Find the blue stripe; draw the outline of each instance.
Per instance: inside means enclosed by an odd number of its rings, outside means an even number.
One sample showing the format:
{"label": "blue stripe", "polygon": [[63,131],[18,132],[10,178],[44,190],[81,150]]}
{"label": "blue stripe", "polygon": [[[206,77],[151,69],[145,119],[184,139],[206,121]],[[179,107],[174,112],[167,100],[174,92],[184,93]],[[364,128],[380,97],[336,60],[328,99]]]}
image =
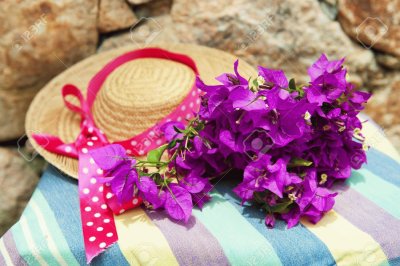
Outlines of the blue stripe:
{"label": "blue stripe", "polygon": [[59,253],[68,264],[69,265],[78,265],[78,263],[75,258],[75,257],[70,250],[63,233],[58,225],[56,218],[53,213],[49,205],[44,197],[41,193],[40,190],[36,190],[31,199],[29,203],[33,210],[32,204],[35,204],[36,208],[39,208],[36,213],[34,210],[33,212],[37,218],[40,214],[44,220],[45,218],[44,224],[47,228],[47,232],[50,234],[52,239],[56,246]]}
{"label": "blue stripe", "polygon": [[[400,198],[400,187],[395,186],[372,173],[365,169],[361,169],[353,172],[351,178],[347,179],[346,182],[350,187],[360,193],[365,197],[370,200],[390,214],[396,218],[400,220],[400,210],[399,206]],[[371,215],[375,215],[373,212]]]}
{"label": "blue stripe", "polygon": [[282,221],[277,221],[274,229],[267,229],[264,223],[265,214],[256,208],[252,207],[241,206],[240,202],[232,191],[235,184],[233,184],[232,179],[227,181],[226,179],[220,182],[216,185],[216,189],[234,206],[238,209],[238,210],[247,220],[251,224],[270,242],[278,255],[283,265],[332,265],[337,264],[325,244],[306,228],[301,224],[288,230],[286,227],[286,223]]}
{"label": "blue stripe", "polygon": [[400,266],[400,257],[396,257],[398,258],[391,259],[389,260],[389,264],[392,266]]}
{"label": "blue stripe", "polygon": [[25,217],[27,221],[27,225],[31,234],[34,244],[39,251],[42,258],[50,265],[54,265],[58,263],[57,261],[50,250],[47,244],[48,243],[47,239],[47,235],[43,232],[42,231],[38,223],[38,221],[32,209],[28,204],[24,212],[24,217]]}
{"label": "blue stripe", "polygon": [[[84,250],[84,245],[82,233],[79,209],[79,202],[77,182],[71,178],[61,175],[55,168],[51,166],[44,173],[39,183],[38,187],[47,201],[54,214],[68,244],[77,261],[82,265],[86,265],[86,258]],[[129,265],[119,248],[118,244],[113,245],[104,252],[92,260],[91,265]]]}
{"label": "blue stripe", "polygon": [[[18,252],[26,263],[29,265],[36,266],[40,266],[39,262],[36,259],[25,238],[24,235],[20,221],[11,228],[12,236],[13,234],[14,238]],[[25,214],[25,210],[22,214],[23,217]]]}
{"label": "blue stripe", "polygon": [[399,187],[400,187],[400,164],[396,161],[383,153],[373,148],[372,148],[367,151],[367,155],[368,163],[362,167],[370,171],[381,178]]}

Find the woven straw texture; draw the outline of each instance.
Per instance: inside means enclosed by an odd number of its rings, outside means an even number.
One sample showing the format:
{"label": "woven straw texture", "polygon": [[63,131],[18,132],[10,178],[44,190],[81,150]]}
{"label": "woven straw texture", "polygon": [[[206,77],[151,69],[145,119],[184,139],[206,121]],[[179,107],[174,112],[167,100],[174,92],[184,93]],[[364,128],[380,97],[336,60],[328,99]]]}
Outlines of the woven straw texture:
{"label": "woven straw texture", "polygon": [[[138,59],[126,63],[120,66],[109,75],[98,93],[92,109],[96,126],[102,130],[110,141],[122,140],[130,138],[150,127],[169,114],[185,97],[191,88],[195,78],[193,71],[188,67],[179,63],[163,59]],[[74,141],[80,130],[80,116],[68,110],[64,105],[60,90],[67,82],[76,85],[86,95],[87,86],[91,78],[106,64],[114,58],[138,47],[128,46],[94,55],[84,60],[67,69],[48,83],[37,95],[30,106],[26,118],[26,128],[27,134],[33,146],[46,160],[71,177],[77,178],[78,160],[51,153],[38,146],[30,136],[34,133],[46,133],[58,136],[65,142]],[[236,59],[233,55],[214,49],[195,45],[177,44],[159,44],[153,46],[188,55],[195,61],[202,79],[209,84],[217,84],[215,77],[225,72],[233,73],[233,64]],[[241,59],[239,66],[239,72],[246,78],[256,75],[255,69]],[[68,99],[76,104],[72,99]]]}

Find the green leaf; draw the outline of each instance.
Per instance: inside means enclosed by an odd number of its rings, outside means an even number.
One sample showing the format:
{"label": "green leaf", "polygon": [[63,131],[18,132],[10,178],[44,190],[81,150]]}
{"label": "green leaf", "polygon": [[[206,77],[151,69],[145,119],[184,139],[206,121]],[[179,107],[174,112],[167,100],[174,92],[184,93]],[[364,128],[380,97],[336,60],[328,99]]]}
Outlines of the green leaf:
{"label": "green leaf", "polygon": [[307,167],[312,165],[314,163],[312,162],[304,159],[298,158],[294,158],[289,162],[288,167],[292,167],[305,166]]}
{"label": "green leaf", "polygon": [[303,178],[302,179],[308,174],[305,172],[303,172],[299,174],[299,177]]}
{"label": "green leaf", "polygon": [[156,172],[157,173],[153,173],[150,175],[151,179],[153,179],[156,183],[157,184],[161,183],[162,181],[162,179],[161,174]]}
{"label": "green leaf", "polygon": [[161,157],[165,150],[166,150],[168,146],[166,143],[158,148],[150,151],[147,156],[147,161],[152,163],[156,163],[160,162]]}
{"label": "green leaf", "polygon": [[288,207],[294,202],[290,200],[287,201],[283,202],[277,204],[273,206],[272,207],[267,205],[266,208],[272,213],[283,213],[287,211],[288,211]]}
{"label": "green leaf", "polygon": [[195,127],[196,132],[198,132],[204,129],[205,126],[204,123],[200,122],[202,123],[198,123]]}
{"label": "green leaf", "polygon": [[141,176],[148,176],[148,173],[139,169],[137,169],[137,171],[140,177]]}
{"label": "green leaf", "polygon": [[304,95],[304,90],[302,88],[298,88],[298,90],[300,98],[302,98]]}
{"label": "green leaf", "polygon": [[175,147],[177,143],[177,139],[173,139],[170,143],[169,142],[167,148],[170,149],[174,148]]}
{"label": "green leaf", "polygon": [[173,126],[174,130],[178,133],[184,133],[184,129],[181,129],[175,126]]}
{"label": "green leaf", "polygon": [[295,80],[293,77],[291,80],[290,78],[289,85],[289,89],[294,90],[295,92],[296,89]]}
{"label": "green leaf", "polygon": [[256,87],[256,89],[259,85],[257,79],[254,79],[252,82],[254,87]]}

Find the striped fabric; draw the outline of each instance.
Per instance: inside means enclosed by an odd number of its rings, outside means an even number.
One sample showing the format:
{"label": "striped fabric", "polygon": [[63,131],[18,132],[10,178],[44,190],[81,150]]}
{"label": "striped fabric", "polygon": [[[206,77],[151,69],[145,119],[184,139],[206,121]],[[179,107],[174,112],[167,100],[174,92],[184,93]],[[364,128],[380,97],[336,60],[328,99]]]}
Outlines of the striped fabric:
{"label": "striped fabric", "polygon": [[[400,265],[400,157],[383,135],[375,136],[380,133],[375,125],[366,123],[366,134],[369,138],[373,147],[368,153],[368,164],[359,171],[355,171],[350,179],[336,188],[339,192],[334,210],[330,212],[316,225],[303,221],[293,229],[287,230],[284,222],[278,222],[275,228],[270,230],[265,227],[263,222],[264,214],[252,207],[246,205],[242,206],[231,190],[234,185],[227,177],[222,180],[214,187],[213,200],[201,211],[196,209],[188,224],[178,224],[171,221],[162,212],[148,212],[139,207],[115,218],[120,242],[93,260],[92,265],[270,265]],[[85,259],[80,219],[77,186],[76,181],[62,175],[51,166],[44,174],[33,196],[19,221],[0,240],[0,265],[85,265]]]}

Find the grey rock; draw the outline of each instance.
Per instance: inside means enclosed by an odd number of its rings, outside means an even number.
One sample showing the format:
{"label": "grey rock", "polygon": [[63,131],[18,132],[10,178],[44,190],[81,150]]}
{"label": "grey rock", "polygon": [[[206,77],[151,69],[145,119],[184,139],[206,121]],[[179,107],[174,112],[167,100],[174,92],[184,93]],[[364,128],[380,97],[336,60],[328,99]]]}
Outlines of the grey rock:
{"label": "grey rock", "polygon": [[400,58],[400,0],[339,0],[338,4],[339,10],[338,18],[342,26],[346,33],[363,46],[368,49],[374,49]]}
{"label": "grey rock", "polygon": [[131,26],[137,22],[137,19],[135,15],[128,4],[123,0],[100,0],[98,20],[98,24],[97,26],[100,33],[106,33],[127,28],[131,27]]}
{"label": "grey rock", "polygon": [[400,69],[400,57],[393,56],[389,54],[380,53],[376,53],[375,55],[378,63],[387,68],[396,70]]}
{"label": "grey rock", "polygon": [[33,192],[39,179],[36,171],[31,168],[26,160],[15,150],[7,148],[0,148],[0,236],[3,235],[6,230],[18,220]]}
{"label": "grey rock", "polygon": [[346,64],[353,82],[359,86],[366,85],[364,81],[369,81],[370,75],[378,70],[376,62],[372,52],[362,48],[351,40],[343,31],[338,22],[332,21],[322,12],[318,1],[312,0],[306,0],[302,1],[292,0],[283,1],[275,0],[268,1],[268,5],[264,0],[246,1],[242,0],[202,1],[174,0],[171,13],[179,39],[185,42],[196,43],[218,48],[235,54],[255,65],[262,65],[271,68],[281,68],[290,76],[301,82],[308,82],[307,67],[319,57],[321,53],[325,53],[332,59],[346,57]]}
{"label": "grey rock", "polygon": [[97,13],[98,5],[97,0],[64,0],[54,1],[44,0],[30,1],[26,0],[20,1],[6,0],[0,2],[0,36],[0,131],[0,141],[18,138],[23,132],[24,119],[26,110],[31,100],[37,91],[53,77],[74,63],[94,53],[96,49],[98,36],[97,29]]}
{"label": "grey rock", "polygon": [[176,32],[170,16],[168,15],[163,16],[143,18],[141,22],[133,27],[128,31],[123,32],[112,36],[105,39],[101,44],[98,49],[99,52],[104,51],[123,46],[128,45],[136,45],[137,48],[142,48],[151,46],[152,44],[161,43],[179,43],[178,35]]}

